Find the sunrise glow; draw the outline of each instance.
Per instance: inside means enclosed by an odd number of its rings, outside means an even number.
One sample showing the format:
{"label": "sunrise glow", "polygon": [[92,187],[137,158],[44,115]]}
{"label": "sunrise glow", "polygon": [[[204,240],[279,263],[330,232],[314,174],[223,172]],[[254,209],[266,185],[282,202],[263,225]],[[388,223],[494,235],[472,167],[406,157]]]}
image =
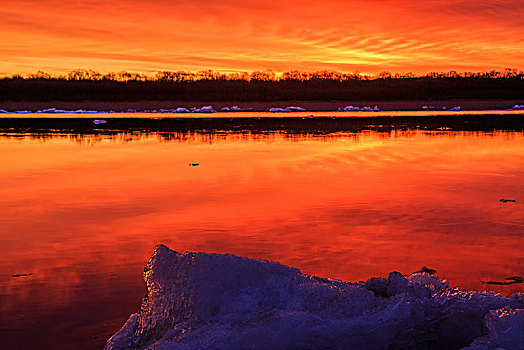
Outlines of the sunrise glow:
{"label": "sunrise glow", "polygon": [[202,1],[130,0],[60,1],[8,0],[0,10],[0,57],[0,75],[25,74],[41,70],[56,74],[82,68],[104,72],[125,70],[147,74],[163,70],[179,70],[194,71],[209,69],[228,72],[271,69],[278,73],[294,69],[309,71],[327,69],[375,74],[382,71],[423,73],[431,71],[480,71],[509,68],[522,69],[524,60],[524,4],[511,1],[464,0],[400,1],[366,1],[362,0],[340,1],[268,1],[256,0]]}

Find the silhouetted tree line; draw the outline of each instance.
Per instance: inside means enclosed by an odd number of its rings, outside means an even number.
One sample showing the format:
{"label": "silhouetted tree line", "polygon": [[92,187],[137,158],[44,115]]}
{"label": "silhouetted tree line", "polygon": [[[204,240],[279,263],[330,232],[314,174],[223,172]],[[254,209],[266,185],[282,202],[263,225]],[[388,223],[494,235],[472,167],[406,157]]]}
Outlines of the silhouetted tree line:
{"label": "silhouetted tree line", "polygon": [[54,76],[41,71],[26,76],[14,75],[0,79],[0,101],[78,101],[89,100],[122,101],[161,100],[202,101],[241,101],[318,100],[408,100],[451,99],[524,99],[524,72],[513,69],[501,71],[477,72],[460,72],[453,71],[441,73],[433,72],[423,75],[382,72],[376,76],[367,76],[356,73],[343,73],[332,71],[306,72],[292,71],[277,75],[271,70],[236,73],[222,73],[209,70],[197,72],[169,71],[158,72],[155,76],[125,72],[103,74],[92,70],[76,70],[61,76]]}

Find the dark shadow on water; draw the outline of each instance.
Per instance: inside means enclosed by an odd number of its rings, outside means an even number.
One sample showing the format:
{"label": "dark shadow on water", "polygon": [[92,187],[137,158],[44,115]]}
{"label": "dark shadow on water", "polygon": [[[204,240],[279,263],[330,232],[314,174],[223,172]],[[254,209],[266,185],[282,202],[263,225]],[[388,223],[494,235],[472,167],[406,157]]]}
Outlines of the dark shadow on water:
{"label": "dark shadow on water", "polygon": [[317,117],[311,118],[303,117],[223,118],[104,118],[108,122],[103,124],[94,124],[95,118],[0,118],[0,132],[9,133],[18,133],[22,132],[33,133],[100,134],[113,134],[125,131],[130,132],[184,133],[193,131],[204,132],[215,132],[226,131],[241,132],[248,131],[254,134],[268,132],[280,131],[292,134],[301,133],[322,134],[340,132],[360,132],[366,130],[381,132],[389,132],[393,130],[415,129],[433,131],[482,131],[486,132],[499,130],[510,131],[524,131],[524,114],[502,115],[496,115],[415,116],[345,117]]}
{"label": "dark shadow on water", "polygon": [[154,135],[161,141],[172,142],[196,142],[212,143],[222,140],[234,141],[231,139],[270,142],[275,132],[289,140],[298,140],[336,137],[338,133],[354,133],[355,140],[359,138],[359,134],[367,131],[376,132],[379,137],[388,138],[401,136],[409,137],[410,132],[423,131],[428,136],[441,136],[443,131],[456,136],[460,131],[471,132],[479,132],[487,135],[501,131],[518,132],[524,131],[524,115],[466,115],[460,116],[406,117],[349,117],[333,118],[325,117],[305,118],[301,117],[271,118],[207,118],[203,119],[191,118],[106,118],[107,123],[99,125],[93,123],[94,119],[78,118],[0,118],[0,136],[5,137],[45,141],[51,138],[66,138],[82,144],[96,144],[103,140],[114,140],[120,142],[130,142],[139,141]]}

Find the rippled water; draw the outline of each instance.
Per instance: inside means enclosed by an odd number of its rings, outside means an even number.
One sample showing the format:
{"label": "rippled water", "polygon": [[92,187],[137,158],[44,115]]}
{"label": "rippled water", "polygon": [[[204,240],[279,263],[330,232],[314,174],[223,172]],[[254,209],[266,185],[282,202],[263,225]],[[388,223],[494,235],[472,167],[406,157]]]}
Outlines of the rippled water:
{"label": "rippled water", "polygon": [[[0,137],[0,348],[98,348],[121,326],[129,314],[137,310],[145,290],[141,275],[144,266],[156,244],[163,243],[176,250],[227,253],[279,261],[307,273],[355,281],[397,270],[408,274],[426,264],[457,287],[495,290],[507,294],[522,290],[522,284],[499,286],[481,283],[524,273],[524,136],[522,132],[482,132],[395,130],[391,132],[334,133],[325,135],[273,133],[120,133],[112,135],[47,134],[35,135],[12,133]],[[502,204],[501,198],[518,200]],[[18,278],[11,275],[32,273]]]}

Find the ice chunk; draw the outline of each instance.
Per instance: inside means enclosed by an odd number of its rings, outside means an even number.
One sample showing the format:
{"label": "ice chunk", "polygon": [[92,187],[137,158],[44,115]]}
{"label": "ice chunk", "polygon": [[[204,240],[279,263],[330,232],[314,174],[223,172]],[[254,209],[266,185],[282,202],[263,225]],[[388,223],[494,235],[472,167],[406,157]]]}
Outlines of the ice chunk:
{"label": "ice chunk", "polygon": [[189,110],[186,108],[179,107],[172,112],[176,113],[189,113]]}
{"label": "ice chunk", "polygon": [[21,114],[25,114],[32,113],[31,111],[25,110],[21,110],[19,111],[15,111],[15,113]]}
{"label": "ice chunk", "polygon": [[[508,349],[518,349],[522,344],[519,334],[522,313],[519,308],[524,304],[521,293],[507,298],[491,293],[451,289],[435,276],[412,276],[408,279],[398,272],[393,272],[386,278],[371,279],[364,283],[355,284],[302,274],[299,270],[273,262],[238,257],[230,254],[179,253],[159,245],[143,272],[148,291],[138,312],[130,317],[122,329],[109,340],[105,349],[189,349],[212,348],[235,349],[285,349],[324,348],[347,349],[460,348],[470,345],[477,338],[496,339]],[[485,317],[490,311],[503,309],[518,316],[506,316],[505,322],[489,321]]]}
{"label": "ice chunk", "polygon": [[373,277],[371,278],[365,282],[365,287],[369,290],[373,292],[376,296],[380,296],[387,297],[388,295],[387,291],[388,283],[388,279],[379,277]]}
{"label": "ice chunk", "polygon": [[449,282],[445,280],[440,280],[437,276],[428,274],[429,273],[416,273],[414,274],[413,274],[408,278],[410,282],[414,283],[418,283],[423,285],[428,286],[436,290],[441,290],[449,288]]}
{"label": "ice chunk", "polygon": [[447,111],[460,111],[461,109],[461,107],[460,106],[456,106],[456,107],[451,108]]}
{"label": "ice chunk", "polygon": [[367,112],[380,111],[380,108],[379,110],[377,105],[376,107],[372,108],[368,106],[361,107],[357,107],[350,105],[342,108],[342,107],[338,109],[338,111],[353,112],[363,111]]}
{"label": "ice chunk", "polygon": [[197,113],[214,113],[216,112],[213,108],[212,106],[203,106],[203,107],[199,109],[198,108],[194,108],[193,107],[192,112]]}
{"label": "ice chunk", "polygon": [[228,112],[236,112],[243,111],[243,109],[235,105],[236,106],[228,107],[227,106],[222,108],[221,111]]}
{"label": "ice chunk", "polygon": [[355,107],[351,105],[349,106],[342,107],[337,110],[342,111],[350,111],[348,112],[357,111],[361,111],[362,109],[358,107]]}
{"label": "ice chunk", "polygon": [[520,105],[517,104],[511,109],[518,110],[524,109],[524,105]]}
{"label": "ice chunk", "polygon": [[97,119],[92,122],[97,125],[99,124],[103,124],[107,123],[107,120],[105,120]]}
{"label": "ice chunk", "polygon": [[395,271],[389,274],[388,278],[387,291],[387,295],[390,296],[394,296],[400,293],[403,293],[408,291],[409,287],[409,280],[400,273]]}
{"label": "ice chunk", "polygon": [[269,109],[269,112],[276,113],[284,113],[295,112],[306,111],[304,108],[295,106],[290,106],[285,108],[275,107]]}
{"label": "ice chunk", "polygon": [[274,107],[269,109],[269,112],[274,113],[282,113],[282,112],[286,113],[291,112],[291,110],[286,108],[285,108]]}
{"label": "ice chunk", "polygon": [[8,111],[1,109],[0,108],[0,113],[10,113]]}
{"label": "ice chunk", "polygon": [[307,110],[301,107],[295,106],[290,106],[285,109],[292,111],[293,112],[295,112],[305,111]]}
{"label": "ice chunk", "polygon": [[47,108],[49,109],[40,110],[35,113],[55,113],[56,109],[57,108]]}
{"label": "ice chunk", "polygon": [[486,327],[488,328],[488,333],[486,336],[477,338],[470,346],[464,349],[473,350],[508,349],[524,349],[524,309],[513,309],[507,305],[506,307],[496,310],[490,311],[490,313],[486,315],[485,320]]}

